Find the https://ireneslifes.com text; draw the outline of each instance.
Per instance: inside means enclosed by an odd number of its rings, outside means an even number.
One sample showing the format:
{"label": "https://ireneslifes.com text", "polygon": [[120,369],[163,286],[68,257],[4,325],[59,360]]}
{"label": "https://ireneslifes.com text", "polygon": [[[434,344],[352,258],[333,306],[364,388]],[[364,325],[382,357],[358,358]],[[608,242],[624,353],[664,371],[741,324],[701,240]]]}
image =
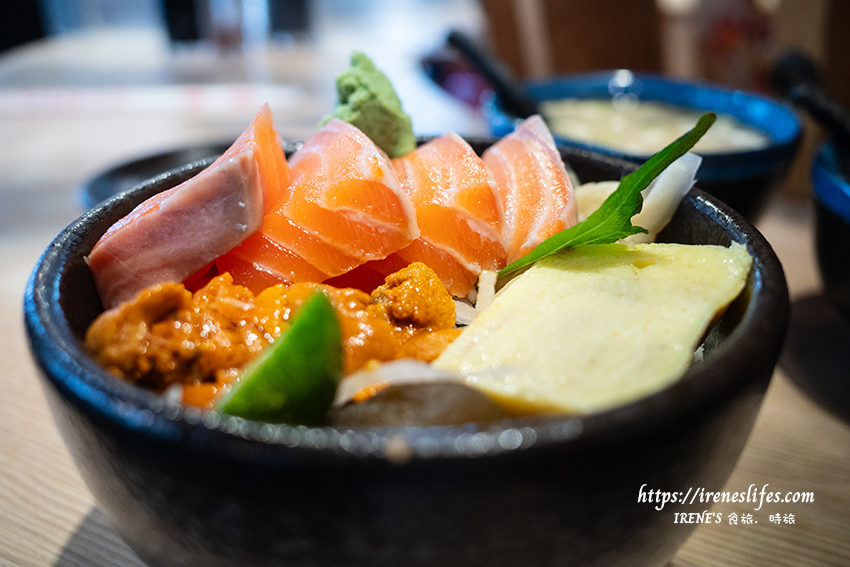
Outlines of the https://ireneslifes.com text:
{"label": "https://ireneslifes.com text", "polygon": [[780,524],[792,524],[796,521],[794,515],[782,510],[783,504],[814,503],[815,499],[814,492],[787,491],[779,490],[767,484],[760,486],[752,484],[744,491],[709,491],[702,487],[691,487],[684,491],[667,491],[649,488],[644,483],[638,491],[638,503],[652,504],[659,511],[678,505],[696,505],[703,504],[710,505],[724,503],[752,503],[752,512],[736,513],[711,512],[707,510],[696,512],[686,512],[674,511],[674,523],[719,523],[725,520],[732,524],[747,524],[758,523],[755,513],[761,512],[766,515],[769,522]]}

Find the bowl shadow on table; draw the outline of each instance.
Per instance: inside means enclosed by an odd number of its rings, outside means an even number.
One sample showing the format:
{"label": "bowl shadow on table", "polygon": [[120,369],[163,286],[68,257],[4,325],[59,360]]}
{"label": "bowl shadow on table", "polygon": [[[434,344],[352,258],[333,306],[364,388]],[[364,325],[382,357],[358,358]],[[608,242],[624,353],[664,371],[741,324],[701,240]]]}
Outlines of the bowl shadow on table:
{"label": "bowl shadow on table", "polygon": [[804,297],[793,302],[791,306],[789,328],[783,353],[778,364],[794,384],[814,401],[843,420],[850,422],[850,320],[844,318],[823,293]]}
{"label": "bowl shadow on table", "polygon": [[88,567],[120,565],[124,567],[145,567],[145,565],[115,531],[110,522],[98,508],[93,507],[76,528],[55,562],[53,567],[77,567],[84,565]]}

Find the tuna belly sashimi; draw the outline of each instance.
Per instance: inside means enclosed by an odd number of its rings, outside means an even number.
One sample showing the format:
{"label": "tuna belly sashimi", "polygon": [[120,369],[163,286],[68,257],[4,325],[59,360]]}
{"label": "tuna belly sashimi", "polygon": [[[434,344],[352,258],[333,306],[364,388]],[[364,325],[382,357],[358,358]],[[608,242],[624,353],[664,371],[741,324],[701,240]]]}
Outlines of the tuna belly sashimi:
{"label": "tuna belly sashimi", "polygon": [[289,172],[269,108],[264,106],[249,127],[225,153],[205,170],[183,183],[150,198],[107,230],[93,248],[87,259],[105,309],[133,297],[145,287],[169,281],[182,281],[240,243],[260,227],[263,217],[265,194],[276,195],[281,184],[288,184]]}
{"label": "tuna belly sashimi", "polygon": [[494,176],[505,215],[505,233],[508,243],[507,262],[512,262],[525,255],[547,238],[577,223],[577,211],[573,188],[551,134],[540,116],[536,115],[527,119],[513,132],[503,138],[484,152],[483,160]]}
{"label": "tuna belly sashimi", "polygon": [[334,119],[309,138],[290,159],[292,181],[275,208],[268,211],[258,232],[216,263],[220,271],[232,271],[236,282],[254,289],[271,282],[322,281],[345,273],[371,260],[380,260],[410,243],[419,236],[414,208],[409,198],[402,189],[388,157],[362,132],[350,124]]}
{"label": "tuna belly sashimi", "polygon": [[493,178],[482,160],[464,140],[454,133],[448,133],[393,161],[402,186],[413,202],[421,235],[416,241],[395,253],[406,262],[422,261],[435,271],[452,294],[456,296],[466,295],[482,270],[497,270],[505,266],[506,249],[502,231],[503,213]]}

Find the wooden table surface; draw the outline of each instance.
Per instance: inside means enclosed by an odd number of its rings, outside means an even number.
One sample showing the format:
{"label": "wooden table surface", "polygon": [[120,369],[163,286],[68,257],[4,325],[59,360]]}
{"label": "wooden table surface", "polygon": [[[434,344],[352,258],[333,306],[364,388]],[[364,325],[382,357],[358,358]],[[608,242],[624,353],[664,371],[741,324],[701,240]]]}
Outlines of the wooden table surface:
{"label": "wooden table surface", "polygon": [[[0,57],[0,348],[0,565],[67,566],[142,565],[109,525],[77,471],[50,416],[26,342],[21,316],[24,285],[41,251],[60,230],[82,212],[79,188],[84,180],[112,165],[170,148],[235,139],[262,102],[269,100],[283,137],[303,139],[333,102],[332,76],[344,67],[352,39],[342,32],[318,42],[288,45],[264,54],[256,64],[234,56],[223,62],[206,53],[171,54],[161,36],[147,32],[121,33],[96,32],[46,41]],[[783,492],[814,492],[814,502],[779,505],[756,512],[751,504],[716,504],[711,511],[724,513],[723,523],[700,525],[672,561],[670,566],[749,566],[850,565],[850,426],[804,395],[780,365],[775,372],[754,431],[725,489],[741,493],[753,485]],[[445,30],[425,27],[401,42],[405,49],[375,57],[394,79],[419,133],[430,134],[452,129],[466,135],[486,132],[481,117],[433,88],[411,63]],[[812,209],[809,201],[777,196],[758,226],[772,244],[785,268],[795,308],[820,308],[826,318],[832,314],[823,305],[813,252]],[[477,25],[480,14],[466,2],[447,18]],[[733,511],[742,519],[735,526],[724,520]],[[753,524],[742,523],[744,514],[753,514]],[[780,524],[769,519],[781,514]]]}

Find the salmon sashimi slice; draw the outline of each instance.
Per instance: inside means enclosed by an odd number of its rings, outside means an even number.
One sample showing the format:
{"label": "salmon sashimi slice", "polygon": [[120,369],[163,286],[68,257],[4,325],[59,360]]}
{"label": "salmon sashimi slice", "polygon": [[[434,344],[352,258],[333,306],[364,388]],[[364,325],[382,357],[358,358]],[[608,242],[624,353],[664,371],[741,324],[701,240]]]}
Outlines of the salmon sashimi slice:
{"label": "salmon sashimi slice", "polygon": [[484,152],[483,160],[494,176],[505,216],[505,234],[508,244],[507,263],[512,262],[522,257],[547,238],[577,223],[577,209],[572,185],[552,136],[539,114],[527,119],[513,132],[503,138]]}
{"label": "salmon sashimi slice", "polygon": [[261,226],[265,207],[280,201],[281,185],[288,185],[290,174],[270,110],[266,104],[259,112],[250,126],[225,153],[206,169],[188,180],[147,200],[107,230],[93,248],[87,259],[105,309],[133,297],[145,287],[169,281],[182,281],[243,241]]}
{"label": "salmon sashimi slice", "polygon": [[[328,275],[335,275],[346,272],[363,263],[362,259],[351,256],[295,223],[284,214],[283,208],[265,216],[261,231],[279,245],[290,250],[292,254],[296,254],[313,264],[316,269]],[[294,276],[298,278],[290,281],[322,281],[313,279],[305,280],[299,276]]]}
{"label": "salmon sashimi slice", "polygon": [[254,236],[216,261],[218,272],[230,271],[236,283],[252,289],[266,283],[320,282],[345,274],[367,262],[382,259],[412,241],[419,234],[412,204],[402,189],[387,156],[355,127],[338,120],[333,120],[308,139],[290,161],[290,183],[280,193],[272,208],[267,208],[260,228]]}
{"label": "salmon sashimi slice", "polygon": [[440,266],[442,274],[437,273],[442,282],[453,296],[460,297],[466,296],[478,278],[478,274],[472,272],[450,254],[430,244],[424,238],[418,238],[408,246],[382,260],[368,262],[343,275],[324,282],[337,287],[353,287],[371,293],[377,286],[382,285],[387,276],[415,262],[420,262],[430,267],[431,265]]}
{"label": "salmon sashimi slice", "polygon": [[281,283],[290,283],[303,281],[320,282],[328,278],[328,274],[318,270],[315,266],[265,234],[261,229],[232,250],[214,261],[219,273],[229,272],[236,284],[246,287],[256,294],[268,287]]}
{"label": "salmon sashimi slice", "polygon": [[[371,260],[381,259],[405,246],[419,236],[414,207],[399,183],[394,169],[385,153],[357,128],[338,119],[333,119],[307,140],[290,160],[293,180],[281,214],[313,236],[361,263]],[[294,251],[315,265],[320,265],[321,259],[301,242],[286,242]],[[341,264],[331,275],[339,275],[351,268]],[[271,230],[269,234],[281,241]]]}
{"label": "salmon sashimi slice", "polygon": [[[399,251],[398,255],[411,261],[422,260],[438,274],[454,295],[466,295],[477,277],[484,270],[496,270],[505,266],[506,248],[502,232],[503,212],[493,177],[482,160],[462,138],[453,133],[448,133],[393,161],[400,183],[414,205],[421,234],[416,247]],[[425,249],[433,263],[415,257],[416,253]],[[469,273],[459,278],[458,269],[464,270]],[[437,262],[439,258],[446,258],[446,264]]]}
{"label": "salmon sashimi slice", "polygon": [[400,258],[396,252],[383,259],[370,261],[339,276],[325,280],[325,284],[340,288],[357,288],[369,294],[376,288],[384,284],[386,277],[408,266],[411,262]]}
{"label": "salmon sashimi slice", "polygon": [[[275,283],[318,282],[353,269],[362,264],[363,260],[349,255],[296,224],[284,214],[283,207],[266,215],[258,232],[215,262],[220,272],[230,271],[236,283],[254,290],[255,281],[269,281],[269,277],[276,277]],[[239,272],[232,272],[234,264],[240,266]]]}
{"label": "salmon sashimi slice", "polygon": [[[349,271],[364,262],[348,255],[295,224],[280,209],[266,215],[258,232],[214,262],[220,273],[230,271],[236,283],[254,290],[257,281],[269,281],[270,276],[277,279],[273,283],[321,282],[333,275]],[[305,259],[305,255],[311,258],[315,264]],[[234,272],[234,266],[239,266],[238,271]]]}
{"label": "salmon sashimi slice", "polygon": [[472,288],[478,278],[479,272],[470,271],[464,263],[458,261],[455,257],[444,250],[433,245],[424,239],[420,238],[395,254],[407,264],[415,262],[421,262],[428,266],[438,266],[440,271],[433,268],[451,295],[458,297],[465,297]]}

